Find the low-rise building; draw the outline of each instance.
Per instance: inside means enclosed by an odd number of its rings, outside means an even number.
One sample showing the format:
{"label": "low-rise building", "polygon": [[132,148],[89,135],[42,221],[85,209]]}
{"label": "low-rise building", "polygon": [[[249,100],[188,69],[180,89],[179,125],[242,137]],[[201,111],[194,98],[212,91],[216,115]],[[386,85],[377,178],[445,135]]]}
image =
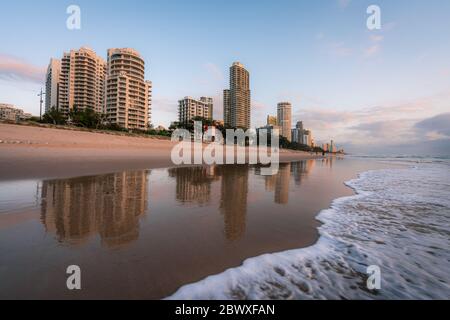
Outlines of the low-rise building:
{"label": "low-rise building", "polygon": [[25,113],[22,109],[17,108],[14,106],[10,104],[0,104],[0,120],[4,120],[17,122],[29,119],[33,116],[29,113]]}
{"label": "low-rise building", "polygon": [[201,117],[212,121],[213,117],[213,99],[208,97],[201,97],[199,101],[191,97],[186,97],[179,101],[178,112],[179,110],[179,123],[186,123],[197,117]]}

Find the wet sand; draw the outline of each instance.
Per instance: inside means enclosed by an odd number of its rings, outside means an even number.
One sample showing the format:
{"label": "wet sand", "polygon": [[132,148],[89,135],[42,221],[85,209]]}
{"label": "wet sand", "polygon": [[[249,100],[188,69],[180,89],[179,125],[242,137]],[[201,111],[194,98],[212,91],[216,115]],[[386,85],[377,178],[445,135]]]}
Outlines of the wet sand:
{"label": "wet sand", "polygon": [[[7,299],[159,299],[169,296],[182,286],[240,265],[245,259],[265,254],[310,246],[317,241],[319,224],[315,219],[320,210],[327,208],[333,199],[352,194],[352,190],[344,186],[343,182],[355,177],[356,173],[383,166],[377,163],[332,158],[320,160],[309,160],[282,164],[277,175],[261,177],[259,167],[239,166],[192,167],[127,172],[79,178],[51,180],[8,181],[0,183],[0,298]],[[67,291],[65,269],[72,263],[82,268],[82,291]]]}
{"label": "wet sand", "polygon": [[[264,254],[310,246],[316,242],[318,237],[316,217],[320,210],[327,208],[334,198],[353,194],[342,182],[355,177],[360,172],[379,167],[380,164],[344,159],[329,158],[313,160],[316,156],[301,152],[282,152],[280,161],[297,161],[281,164],[279,173],[272,176],[261,176],[259,167],[243,165],[184,167],[173,168],[169,153],[175,144],[167,140],[106,134],[0,124],[0,244],[0,299],[159,299],[169,296],[182,286],[240,265],[246,259]],[[82,291],[69,291],[66,287],[66,268],[74,263],[82,268]]]}
{"label": "wet sand", "polygon": [[[0,181],[37,178],[47,179],[52,178],[64,178],[143,169],[166,168],[174,165],[171,159],[171,150],[177,144],[167,139],[152,137],[128,136],[117,133],[95,133],[83,131],[67,130],[29,126],[0,124]],[[281,150],[280,155],[280,161],[289,161],[309,159],[320,157],[304,152]]]}

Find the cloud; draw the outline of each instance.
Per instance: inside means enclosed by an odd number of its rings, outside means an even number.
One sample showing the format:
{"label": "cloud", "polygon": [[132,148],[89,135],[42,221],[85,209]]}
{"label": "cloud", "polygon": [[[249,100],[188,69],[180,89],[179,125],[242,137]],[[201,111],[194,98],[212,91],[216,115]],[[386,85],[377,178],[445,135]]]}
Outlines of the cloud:
{"label": "cloud", "polygon": [[397,26],[397,22],[393,21],[387,23],[383,23],[382,25],[382,28],[384,32],[388,32],[395,29]]}
{"label": "cloud", "polygon": [[11,55],[0,54],[0,79],[9,81],[12,80],[18,80],[41,84],[44,82],[45,78],[46,69],[42,67],[38,67],[28,63],[16,57],[10,56]]}
{"label": "cloud", "polygon": [[345,144],[345,151],[351,153],[355,154],[390,155],[405,155],[436,156],[450,156],[450,140],[448,139],[446,140],[424,141],[415,142],[414,144],[408,143],[404,143],[388,145],[354,145],[350,142]]}
{"label": "cloud", "polygon": [[322,32],[320,32],[316,34],[315,39],[319,41],[324,39],[325,38],[325,34]]}
{"label": "cloud", "polygon": [[[337,57],[360,56],[364,58],[369,58],[373,57],[377,55],[382,51],[383,45],[382,45],[385,39],[385,36],[380,34],[370,34],[367,40],[363,45],[359,46],[355,45],[354,43],[350,45],[342,41],[330,41],[326,42],[326,48],[330,54]],[[320,40],[324,38],[319,36],[320,34],[316,36],[316,40]]]}
{"label": "cloud", "polygon": [[449,77],[450,75],[450,68],[444,68],[439,71],[439,75],[443,77]]}
{"label": "cloud", "polygon": [[370,44],[368,48],[364,50],[364,55],[367,59],[368,58],[372,57],[378,54],[381,50],[381,43],[383,42],[384,38],[384,36],[380,35],[371,35],[369,39],[370,40]]}
{"label": "cloud", "polygon": [[350,5],[351,1],[352,0],[337,0],[337,3],[339,7],[345,9],[343,8],[347,8]]}
{"label": "cloud", "polygon": [[205,64],[204,67],[207,71],[215,80],[219,80],[222,81],[225,79],[224,75],[222,71],[216,64],[209,62]]}
{"label": "cloud", "polygon": [[444,113],[448,108],[448,102],[450,98],[450,91],[439,93],[435,95],[401,103],[381,105],[354,110],[346,110],[342,108],[326,109],[318,107],[308,109],[303,108],[294,114],[294,121],[303,121],[305,126],[313,131],[316,141],[323,142],[333,139],[339,143],[349,145],[353,147],[382,146],[387,146],[407,144],[416,144],[439,140],[450,137],[450,113]]}
{"label": "cloud", "polygon": [[382,35],[371,35],[370,38],[371,41],[374,42],[380,42],[384,40],[384,36]]}
{"label": "cloud", "polygon": [[415,128],[420,132],[426,135],[429,140],[450,139],[450,113],[444,113],[421,121],[415,124]]}
{"label": "cloud", "polygon": [[346,57],[351,55],[352,53],[352,49],[346,46],[345,43],[341,42],[334,42],[329,45],[331,54],[338,57]]}
{"label": "cloud", "polygon": [[395,120],[391,120],[371,122],[362,123],[349,128],[350,130],[355,131],[359,139],[364,141],[367,143],[371,143],[375,144],[378,143],[388,145],[395,143],[398,143],[415,140],[417,137],[415,133],[411,128],[416,121],[409,119],[399,119]]}
{"label": "cloud", "polygon": [[252,99],[251,108],[251,123],[252,127],[260,127],[265,125],[266,123],[266,119],[268,114],[267,109],[268,111],[267,105],[259,101],[253,100]]}
{"label": "cloud", "polygon": [[162,97],[153,97],[152,104],[151,109],[152,107],[152,115],[151,120],[152,124],[156,127],[161,125],[168,127],[172,121],[177,121],[178,117],[178,100]]}

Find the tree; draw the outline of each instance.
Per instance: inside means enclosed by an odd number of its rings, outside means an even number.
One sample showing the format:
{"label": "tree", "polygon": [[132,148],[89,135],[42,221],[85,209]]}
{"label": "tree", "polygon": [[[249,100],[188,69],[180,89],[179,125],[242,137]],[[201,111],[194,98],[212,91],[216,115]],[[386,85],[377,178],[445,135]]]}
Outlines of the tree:
{"label": "tree", "polygon": [[56,125],[61,125],[65,124],[67,119],[64,114],[54,107],[53,107],[43,115],[43,120],[41,120],[45,123],[48,123]]}
{"label": "tree", "polygon": [[296,142],[292,142],[283,136],[280,136],[280,147],[286,149],[296,150],[310,152],[316,149],[314,149],[307,145],[301,144]]}
{"label": "tree", "polygon": [[102,125],[104,121],[104,117],[100,114],[90,108],[87,108],[81,111],[79,111],[77,107],[74,107],[72,111],[69,114],[72,124],[76,126],[94,129],[99,129]]}

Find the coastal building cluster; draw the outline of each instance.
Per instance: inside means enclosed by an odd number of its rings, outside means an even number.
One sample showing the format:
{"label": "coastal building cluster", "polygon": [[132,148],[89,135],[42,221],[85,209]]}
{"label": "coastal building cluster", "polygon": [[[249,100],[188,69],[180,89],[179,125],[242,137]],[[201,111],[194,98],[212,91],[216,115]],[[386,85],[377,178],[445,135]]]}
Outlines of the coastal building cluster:
{"label": "coastal building cluster", "polygon": [[[153,127],[151,119],[152,101],[152,82],[145,80],[145,62],[141,56],[136,50],[128,48],[116,49],[108,49],[106,61],[89,48],[83,47],[64,53],[61,59],[51,59],[48,68],[46,78],[46,93],[45,106],[46,112],[56,109],[68,117],[72,111],[91,109],[104,115],[109,123],[114,124],[122,128],[132,130],[146,130]],[[226,127],[247,129],[251,128],[251,103],[250,74],[242,63],[234,61],[229,70],[229,87],[223,91],[223,121],[214,121],[214,103],[213,98],[204,96],[199,99],[187,96],[178,101],[178,119],[171,124],[176,126],[189,123],[196,119],[205,119],[216,125],[221,125]],[[290,142],[308,146],[313,148],[317,146],[313,138],[311,130],[305,129],[302,121],[297,122],[293,129],[292,120],[293,107],[290,102],[284,101],[277,104],[277,115],[268,115],[266,125],[258,129],[265,129],[270,133],[277,129],[280,135]],[[333,141],[320,146],[326,151],[333,152],[338,151]],[[162,126],[158,126],[159,130],[166,130]]]}
{"label": "coastal building cluster", "polygon": [[[250,74],[240,62],[234,62],[230,68],[230,72],[229,89],[225,89],[223,93],[223,125],[229,127],[247,129],[251,128],[251,102],[250,79]],[[213,121],[213,99],[209,97],[203,97],[198,100],[186,96],[184,99],[179,101],[178,112],[178,123],[185,123],[190,121],[195,118],[202,118]]]}
{"label": "coastal building cluster", "polygon": [[79,49],[64,53],[61,60],[51,59],[47,72],[46,81],[46,96],[45,107],[47,112],[54,108],[66,115],[75,109],[81,111],[89,108],[99,113],[105,114],[109,122],[127,129],[147,130],[151,121],[152,82],[144,80],[145,70],[145,62],[137,51],[129,48],[117,49],[108,49],[106,61],[89,48],[84,47]]}
{"label": "coastal building cluster", "polygon": [[298,121],[295,127],[296,128],[292,128],[292,107],[291,103],[287,102],[279,102],[277,109],[277,116],[269,115],[267,117],[267,121],[266,126],[259,128],[267,130],[270,133],[277,129],[281,136],[285,137],[288,141],[312,147],[316,146],[314,142],[311,130],[304,129],[303,121]]}
{"label": "coastal building cluster", "polygon": [[13,105],[9,104],[0,103],[0,120],[3,120],[17,122],[30,119],[32,115],[28,113],[25,113],[22,109],[18,108]]}

